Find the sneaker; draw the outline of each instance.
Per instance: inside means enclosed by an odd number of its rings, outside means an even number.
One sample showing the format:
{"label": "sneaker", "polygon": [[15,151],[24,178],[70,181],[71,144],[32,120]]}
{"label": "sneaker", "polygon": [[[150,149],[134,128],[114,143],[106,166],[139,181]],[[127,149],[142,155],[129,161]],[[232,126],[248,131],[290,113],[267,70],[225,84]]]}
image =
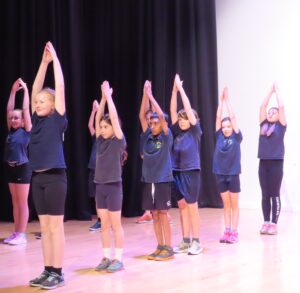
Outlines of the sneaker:
{"label": "sneaker", "polygon": [[11,235],[3,240],[3,243],[8,244],[9,244],[10,241],[14,239],[17,235],[17,232],[13,232]]}
{"label": "sneaker", "polygon": [[41,284],[49,277],[50,273],[48,271],[44,270],[39,277],[36,278],[29,281],[29,285],[33,287],[41,287]]}
{"label": "sneaker", "polygon": [[193,240],[191,245],[189,249],[188,250],[188,255],[196,255],[200,254],[203,250],[203,248],[200,243],[200,242]]}
{"label": "sneaker", "polygon": [[144,213],[142,216],[137,219],[136,223],[138,224],[149,223],[153,221],[152,214],[150,213]]}
{"label": "sneaker", "polygon": [[238,232],[230,232],[230,236],[228,238],[227,243],[233,244],[238,242]]}
{"label": "sneaker", "polygon": [[268,225],[270,226],[269,227],[267,233],[269,235],[276,235],[277,233],[277,224],[273,223],[272,223]]}
{"label": "sneaker", "polygon": [[169,260],[174,258],[174,253],[172,247],[165,245],[158,255],[153,259],[157,261],[162,261]]}
{"label": "sneaker", "polygon": [[230,231],[224,231],[224,233],[220,239],[219,240],[220,243],[228,243],[228,240],[230,236]]}
{"label": "sneaker", "polygon": [[101,229],[101,223],[99,219],[90,227],[89,226],[89,231],[100,231]]}
{"label": "sneaker", "polygon": [[261,226],[263,227],[260,229],[260,234],[268,234],[269,227],[269,223],[265,223]]}
{"label": "sneaker", "polygon": [[182,240],[179,245],[174,247],[173,251],[175,251],[173,252],[177,254],[180,253],[187,253],[189,248],[190,248],[190,243],[187,243]]}
{"label": "sneaker", "polygon": [[159,254],[164,247],[165,246],[159,245],[158,245],[155,251],[149,255],[148,255],[147,259],[150,260],[155,260],[155,259]]}
{"label": "sneaker", "polygon": [[107,266],[106,272],[111,273],[113,273],[124,269],[124,267],[123,262],[120,261],[116,259],[114,259],[108,267]]}
{"label": "sneaker", "polygon": [[62,286],[66,284],[65,283],[63,275],[59,275],[54,272],[51,272],[46,280],[43,281],[40,286],[43,289],[48,289],[48,290],[57,288]]}
{"label": "sneaker", "polygon": [[107,269],[111,264],[111,260],[105,257],[101,260],[101,263],[94,269],[97,271],[102,271]]}
{"label": "sneaker", "polygon": [[8,242],[9,245],[18,245],[25,244],[27,243],[26,234],[24,233],[18,233],[15,238]]}

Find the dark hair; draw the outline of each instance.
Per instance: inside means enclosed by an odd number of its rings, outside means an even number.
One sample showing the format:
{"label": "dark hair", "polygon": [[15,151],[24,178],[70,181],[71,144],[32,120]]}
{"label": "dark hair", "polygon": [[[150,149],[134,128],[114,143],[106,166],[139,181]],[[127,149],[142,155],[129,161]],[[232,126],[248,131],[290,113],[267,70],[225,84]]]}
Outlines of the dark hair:
{"label": "dark hair", "polygon": [[150,107],[145,113],[145,116],[149,114],[150,112],[152,115],[153,111]]}
{"label": "dark hair", "polygon": [[[186,120],[188,120],[187,114],[185,110],[186,109],[181,109],[178,113],[178,117],[182,118]],[[193,112],[197,120],[199,120],[199,116],[196,110],[192,109]]]}
{"label": "dark hair", "polygon": [[[153,119],[157,118],[158,120],[159,118],[159,116],[157,112],[153,112],[151,116],[150,115],[150,120]],[[165,120],[168,124],[169,119],[169,115],[165,113],[163,113],[164,115]]]}
{"label": "dark hair", "polygon": [[221,126],[222,124],[222,123],[227,121],[231,122],[231,121],[230,117],[226,116],[228,117],[224,117],[221,121]]}

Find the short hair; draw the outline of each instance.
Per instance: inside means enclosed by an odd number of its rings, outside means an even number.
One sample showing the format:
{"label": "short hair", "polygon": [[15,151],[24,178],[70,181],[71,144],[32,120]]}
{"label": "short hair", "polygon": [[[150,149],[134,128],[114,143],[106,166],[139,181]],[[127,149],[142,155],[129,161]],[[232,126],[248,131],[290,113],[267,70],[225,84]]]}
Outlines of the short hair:
{"label": "short hair", "polygon": [[221,121],[221,126],[222,124],[222,123],[227,121],[231,122],[231,118],[228,116],[226,117],[224,117]]}
{"label": "short hair", "polygon": [[[186,120],[188,120],[187,114],[185,110],[186,109],[182,109],[179,111],[178,112],[177,116]],[[196,110],[192,109],[192,111],[194,114],[197,120],[199,120],[199,116]]]}
{"label": "short hair", "polygon": [[[150,117],[150,121],[152,119],[158,118],[156,119],[159,119],[159,116],[157,112],[153,112]],[[168,124],[169,119],[169,115],[165,113],[163,113],[164,115],[165,120]]]}

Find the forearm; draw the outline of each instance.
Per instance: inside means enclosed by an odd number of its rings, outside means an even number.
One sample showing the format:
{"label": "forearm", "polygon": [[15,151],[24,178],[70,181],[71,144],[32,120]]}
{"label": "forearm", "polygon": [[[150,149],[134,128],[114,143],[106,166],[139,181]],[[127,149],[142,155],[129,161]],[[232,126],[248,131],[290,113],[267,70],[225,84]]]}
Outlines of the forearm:
{"label": "forearm", "polygon": [[177,91],[178,90],[174,89],[173,88],[172,93],[170,104],[170,112],[172,124],[175,124],[176,123],[178,119],[177,114]]}
{"label": "forearm", "polygon": [[15,92],[13,91],[11,91],[10,94],[7,105],[7,112],[13,111],[15,106]]}
{"label": "forearm", "polygon": [[42,89],[44,84],[45,76],[47,71],[48,65],[48,63],[42,61],[40,65],[35,79],[33,84],[32,91],[32,98],[36,98],[35,97]]}

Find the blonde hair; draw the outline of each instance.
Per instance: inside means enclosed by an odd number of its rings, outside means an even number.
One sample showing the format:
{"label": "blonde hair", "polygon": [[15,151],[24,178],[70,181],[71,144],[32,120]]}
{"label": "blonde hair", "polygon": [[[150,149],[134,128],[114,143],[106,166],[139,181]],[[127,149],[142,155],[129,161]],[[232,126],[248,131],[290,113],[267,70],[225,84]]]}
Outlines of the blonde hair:
{"label": "blonde hair", "polygon": [[[185,110],[186,109],[181,109],[178,113],[178,117],[182,118],[186,120],[188,120],[187,114]],[[199,120],[199,118],[198,114],[196,110],[192,109],[192,111],[194,114],[197,120]]]}
{"label": "blonde hair", "polygon": [[55,99],[55,90],[51,88],[47,87],[43,88],[40,92],[40,93],[44,92],[48,94],[49,95],[49,99],[53,101],[54,103]]}

